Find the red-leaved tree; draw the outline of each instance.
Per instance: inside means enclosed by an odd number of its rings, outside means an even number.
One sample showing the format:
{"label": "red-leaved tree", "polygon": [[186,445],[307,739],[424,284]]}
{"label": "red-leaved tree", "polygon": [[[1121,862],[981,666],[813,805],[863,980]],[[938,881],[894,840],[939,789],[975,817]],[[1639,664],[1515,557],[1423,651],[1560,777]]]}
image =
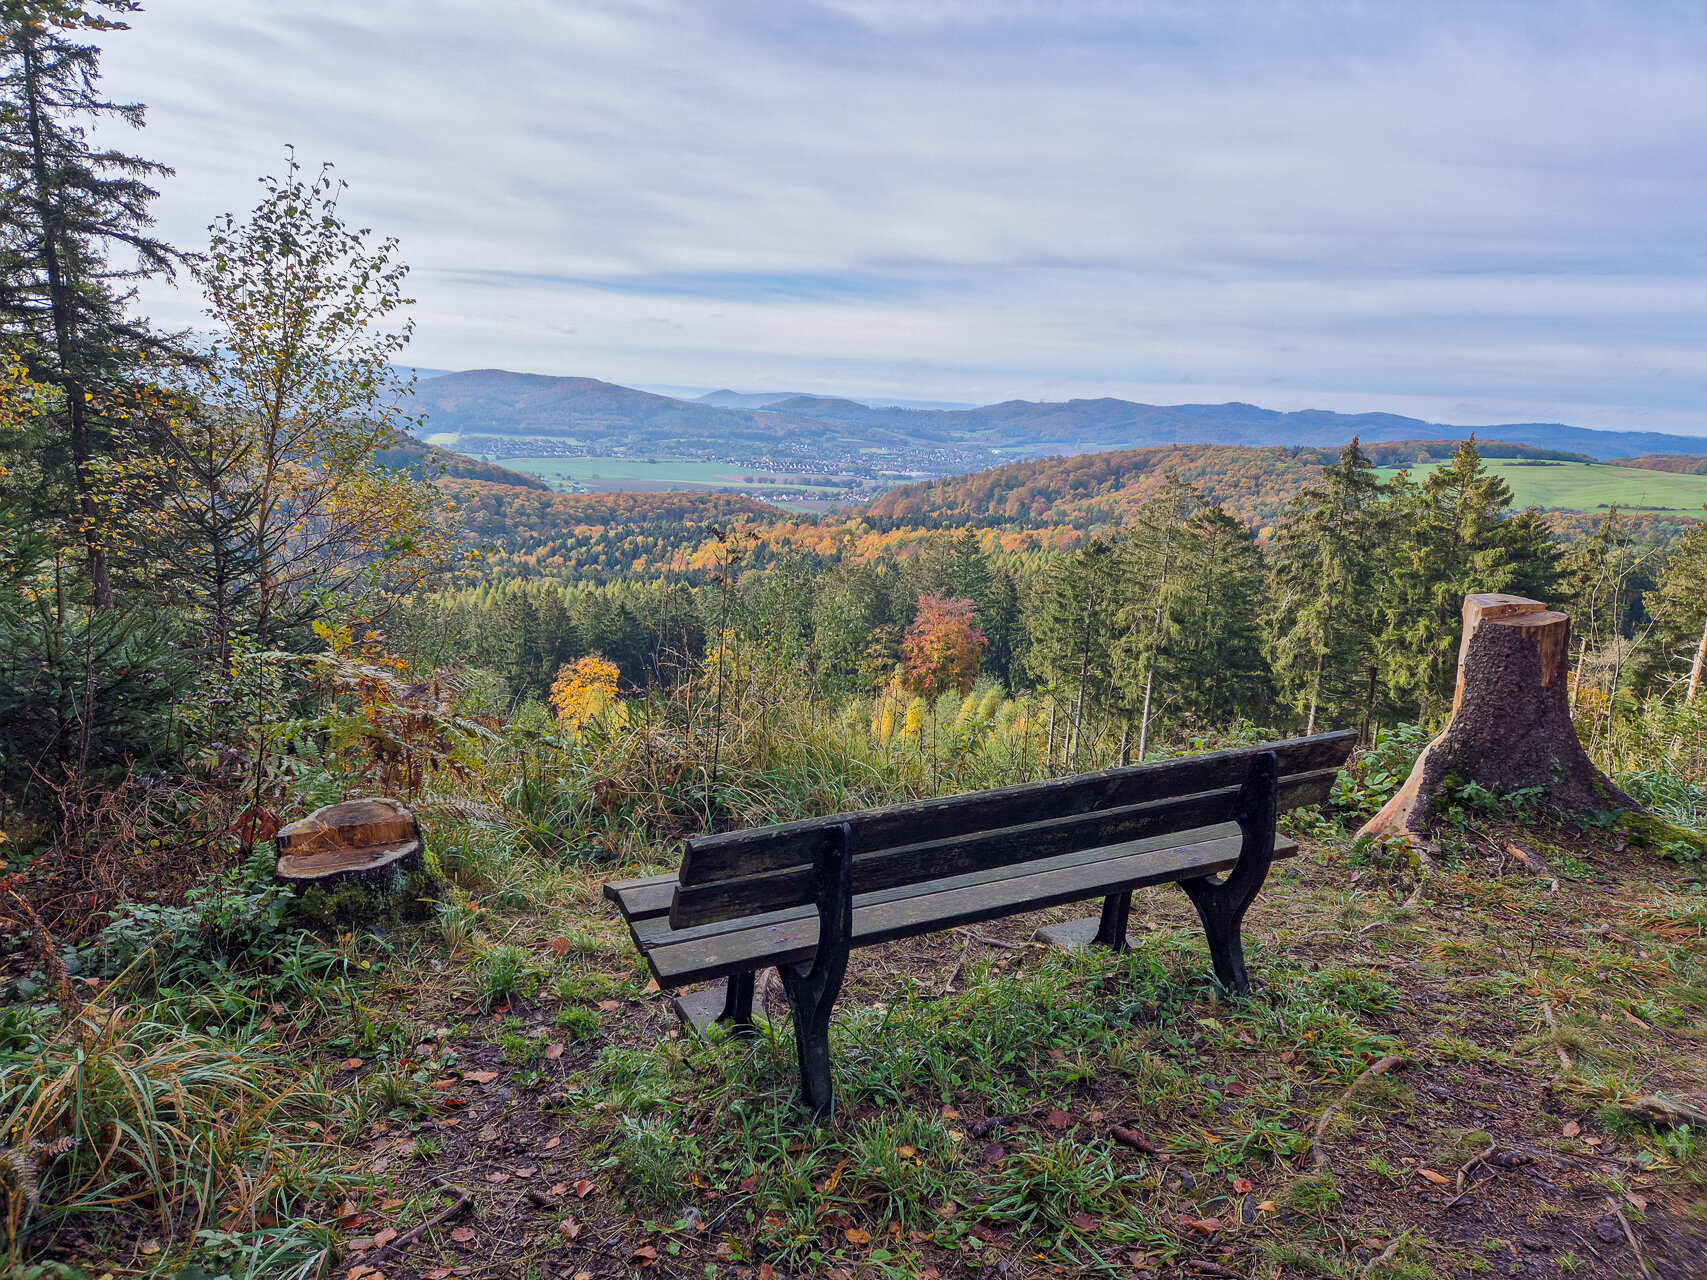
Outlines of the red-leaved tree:
{"label": "red-leaved tree", "polygon": [[973,626],[974,606],[969,599],[927,595],[920,597],[916,618],[907,630],[902,643],[901,683],[910,693],[932,697],[952,687],[965,694],[973,687],[987,641],[985,635]]}

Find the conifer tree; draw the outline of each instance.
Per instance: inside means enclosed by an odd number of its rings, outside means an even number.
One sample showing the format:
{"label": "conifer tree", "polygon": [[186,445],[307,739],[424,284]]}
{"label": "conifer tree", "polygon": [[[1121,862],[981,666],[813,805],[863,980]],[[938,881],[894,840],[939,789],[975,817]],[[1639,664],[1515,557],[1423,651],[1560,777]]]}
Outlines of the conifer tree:
{"label": "conifer tree", "polygon": [[1052,692],[1056,707],[1070,713],[1067,757],[1079,746],[1078,734],[1087,713],[1107,708],[1116,692],[1113,665],[1117,619],[1124,603],[1126,574],[1124,547],[1113,537],[1097,537],[1054,560],[1045,571],[1037,611],[1032,621],[1028,665]]}
{"label": "conifer tree", "polygon": [[1128,719],[1135,715],[1139,732],[1137,752],[1141,762],[1148,751],[1153,717],[1157,709],[1158,676],[1181,624],[1177,600],[1191,589],[1189,579],[1181,567],[1190,542],[1190,520],[1203,504],[1202,494],[1169,472],[1158,493],[1145,503],[1124,541],[1125,603],[1117,618],[1118,636],[1114,648],[1114,663]]}
{"label": "conifer tree", "polygon": [[1463,598],[1473,593],[1508,592],[1546,601],[1557,585],[1557,548],[1536,511],[1506,519],[1513,495],[1504,480],[1485,469],[1473,438],[1460,446],[1450,462],[1429,474],[1420,485],[1402,476],[1390,490],[1397,541],[1394,557],[1380,572],[1382,629],[1378,645],[1388,687],[1395,696],[1412,702],[1422,723],[1432,723],[1450,701],[1455,677]]}
{"label": "conifer tree", "polygon": [[1217,506],[1197,511],[1188,522],[1176,580],[1178,589],[1170,593],[1172,639],[1156,655],[1156,671],[1171,707],[1203,728],[1217,728],[1239,719],[1265,719],[1272,702],[1272,677],[1262,644],[1261,607],[1265,578],[1263,562],[1249,527]]}
{"label": "conifer tree", "polygon": [[116,15],[136,11],[134,0],[5,0],[0,5],[0,335],[34,382],[57,391],[36,447],[35,483],[16,494],[45,518],[68,520],[84,549],[94,602],[103,609],[113,604],[109,539],[100,505],[100,463],[123,454],[128,421],[138,410],[135,384],[139,369],[153,356],[170,353],[170,346],[128,312],[137,278],[171,274],[178,255],[149,233],[152,181],[172,172],[163,166],[114,149],[95,148],[90,138],[104,120],[142,127],[144,107],[110,101],[98,92],[100,49],[77,38],[79,33],[124,30]]}
{"label": "conifer tree", "polygon": [[1707,684],[1707,523],[1694,523],[1675,547],[1654,590],[1648,593],[1644,601],[1655,623],[1641,674],[1643,686],[1654,690],[1680,689],[1688,702],[1700,699]]}
{"label": "conifer tree", "polygon": [[1386,554],[1380,508],[1384,488],[1355,437],[1335,464],[1324,469],[1319,481],[1304,488],[1290,503],[1277,530],[1270,558],[1272,579],[1267,622],[1268,648],[1282,697],[1303,720],[1306,734],[1315,734],[1319,723],[1345,728],[1364,710],[1375,657],[1372,612],[1375,576]]}

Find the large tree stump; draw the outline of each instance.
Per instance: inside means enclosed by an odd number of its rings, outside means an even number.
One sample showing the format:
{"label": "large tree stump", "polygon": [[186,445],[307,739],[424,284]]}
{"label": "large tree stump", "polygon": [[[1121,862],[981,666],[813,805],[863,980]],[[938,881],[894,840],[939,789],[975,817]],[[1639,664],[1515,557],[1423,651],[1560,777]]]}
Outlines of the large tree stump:
{"label": "large tree stump", "polygon": [[414,814],[398,800],[374,798],[332,804],[282,828],[275,838],[277,881],[295,888],[301,912],[324,924],[364,923],[386,918],[401,919],[422,914],[424,899],[437,894],[438,873],[426,850]]}
{"label": "large tree stump", "polygon": [[1403,787],[1357,835],[1404,835],[1416,844],[1427,830],[1446,780],[1474,782],[1499,796],[1539,787],[1545,801],[1566,812],[1639,811],[1639,806],[1598,771],[1580,744],[1570,714],[1566,675],[1570,625],[1568,616],[1526,598],[1500,594],[1476,594],[1465,597],[1456,690],[1451,717],[1444,731],[1423,750]]}

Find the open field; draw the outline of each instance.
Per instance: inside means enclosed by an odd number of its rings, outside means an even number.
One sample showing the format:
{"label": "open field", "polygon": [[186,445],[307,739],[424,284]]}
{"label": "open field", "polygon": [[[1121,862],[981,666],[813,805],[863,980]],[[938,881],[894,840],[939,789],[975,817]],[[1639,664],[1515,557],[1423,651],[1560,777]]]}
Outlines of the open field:
{"label": "open field", "polygon": [[[1487,470],[1499,474],[1511,486],[1518,508],[1534,505],[1550,509],[1592,511],[1615,504],[1623,508],[1699,513],[1707,502],[1707,477],[1582,463],[1532,463],[1521,460],[1484,460]],[[1419,479],[1443,463],[1430,463],[1413,466],[1410,472]],[[1383,478],[1396,474],[1398,468],[1380,468]]]}
{"label": "open field", "polygon": [[750,470],[726,463],[697,460],[597,456],[589,457],[526,457],[505,459],[504,466],[554,483],[569,482],[602,491],[659,491],[669,489],[735,489],[760,496],[770,493],[840,494],[847,486],[827,484],[826,477]]}

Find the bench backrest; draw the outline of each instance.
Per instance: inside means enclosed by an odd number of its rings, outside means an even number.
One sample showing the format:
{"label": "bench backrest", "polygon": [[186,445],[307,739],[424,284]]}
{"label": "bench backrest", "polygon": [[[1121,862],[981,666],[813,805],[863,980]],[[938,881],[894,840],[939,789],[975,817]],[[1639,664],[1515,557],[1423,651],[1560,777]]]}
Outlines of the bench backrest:
{"label": "bench backrest", "polygon": [[854,893],[876,892],[1231,821],[1253,757],[1272,750],[1278,761],[1280,811],[1325,801],[1338,771],[1354,745],[1355,733],[1345,731],[1038,782],[696,838],[686,842],[670,915],[671,926],[678,929],[808,905],[813,902],[812,864],[829,833],[846,823],[851,829]]}

